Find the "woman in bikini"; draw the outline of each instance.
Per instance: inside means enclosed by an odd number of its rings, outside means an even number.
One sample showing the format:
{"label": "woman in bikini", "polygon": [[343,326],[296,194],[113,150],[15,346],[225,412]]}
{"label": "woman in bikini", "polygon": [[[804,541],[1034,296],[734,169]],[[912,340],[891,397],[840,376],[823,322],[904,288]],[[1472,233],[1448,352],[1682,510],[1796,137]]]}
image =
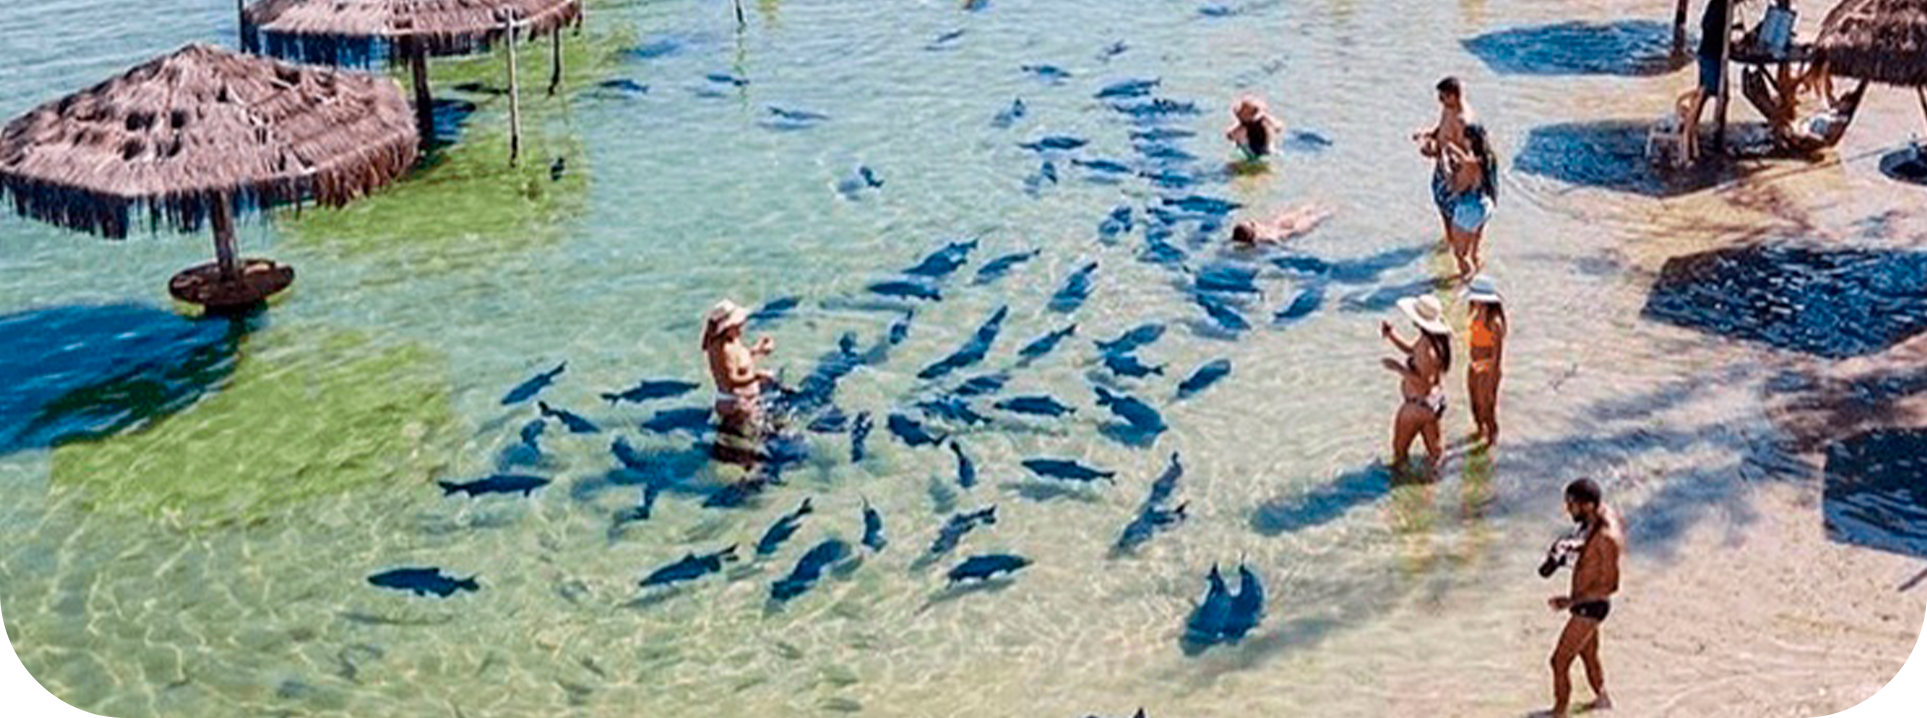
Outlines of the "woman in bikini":
{"label": "woman in bikini", "polygon": [[1443,458],[1440,421],[1447,406],[1441,380],[1451,365],[1451,329],[1444,319],[1443,304],[1430,294],[1402,299],[1397,304],[1420,332],[1411,342],[1402,341],[1389,322],[1381,322],[1381,335],[1405,356],[1404,361],[1389,359],[1381,360],[1385,367],[1400,375],[1402,402],[1395,416],[1393,436],[1394,472],[1404,471],[1409,459],[1409,449],[1415,437],[1423,437],[1427,453],[1427,476],[1434,474]]}
{"label": "woman in bikini", "polygon": [[1508,331],[1508,322],[1496,283],[1491,277],[1481,274],[1472,281],[1466,298],[1471,310],[1468,345],[1471,360],[1466,378],[1471,411],[1476,425],[1475,438],[1488,446],[1496,445],[1500,429],[1496,417],[1504,342]]}
{"label": "woman in bikini", "polygon": [[1447,238],[1458,265],[1461,282],[1469,281],[1478,270],[1482,262],[1480,255],[1483,232],[1497,201],[1497,184],[1495,176],[1497,161],[1483,125],[1471,124],[1464,128],[1465,146],[1449,145],[1444,147],[1444,163],[1449,174],[1448,183],[1451,195]]}
{"label": "woman in bikini", "polygon": [[763,433],[761,390],[763,383],[774,381],[774,374],[756,367],[756,361],[773,353],[775,343],[768,337],[762,337],[754,346],[743,343],[743,330],[750,314],[747,310],[726,299],[717,304],[706,317],[701,346],[706,355],[716,388],[714,410],[720,420],[721,429],[713,450],[717,460],[751,466],[760,454],[757,446]]}

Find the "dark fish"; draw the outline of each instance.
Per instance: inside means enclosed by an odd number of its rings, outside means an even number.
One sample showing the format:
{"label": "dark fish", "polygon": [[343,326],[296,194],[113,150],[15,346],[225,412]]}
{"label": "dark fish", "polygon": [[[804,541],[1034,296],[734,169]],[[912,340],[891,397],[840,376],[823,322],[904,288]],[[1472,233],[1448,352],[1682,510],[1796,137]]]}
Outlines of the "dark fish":
{"label": "dark fish", "polygon": [[1171,189],[1181,189],[1189,187],[1199,182],[1195,177],[1181,172],[1166,169],[1157,171],[1140,171],[1139,176],[1148,180],[1160,187]]}
{"label": "dark fish", "polygon": [[1089,296],[1093,286],[1093,276],[1099,265],[1097,261],[1092,261],[1071,274],[1060,289],[1051,297],[1048,306],[1051,311],[1062,313],[1069,313],[1080,307]]}
{"label": "dark fish", "polygon": [[1214,4],[1208,4],[1200,7],[1198,11],[1200,16],[1214,18],[1222,18],[1234,16],[1240,13],[1239,9],[1231,6]]}
{"label": "dark fish", "polygon": [[868,291],[882,296],[886,296],[931,301],[940,301],[942,297],[939,289],[921,281],[892,280],[872,284],[867,287]]}
{"label": "dark fish", "polygon": [[1232,596],[1218,567],[1215,563],[1207,577],[1207,592],[1187,621],[1185,641],[1189,643],[1208,646],[1222,640],[1229,615]]}
{"label": "dark fish", "polygon": [[665,487],[661,482],[651,481],[644,485],[636,505],[619,512],[615,515],[611,530],[611,537],[614,538],[626,524],[650,520],[652,516],[654,506]]}
{"label": "dark fish", "polygon": [[1001,332],[1002,325],[1008,315],[1008,306],[1002,306],[976,330],[973,336],[969,339],[952,354],[925,368],[917,375],[919,379],[929,380],[941,378],[956,370],[976,364],[984,358]]}
{"label": "dark fish", "polygon": [[1245,318],[1223,301],[1207,294],[1193,293],[1194,300],[1220,328],[1232,332],[1240,332],[1248,330],[1252,327]]}
{"label": "dark fish", "polygon": [[931,556],[939,556],[954,550],[964,536],[979,526],[997,524],[995,504],[974,512],[953,514],[940,529],[929,550]]}
{"label": "dark fish", "polygon": [[635,386],[620,392],[600,394],[601,398],[612,403],[616,403],[625,401],[639,403],[657,399],[676,397],[698,388],[699,384],[680,380],[643,380]]}
{"label": "dark fish", "polygon": [[445,496],[464,492],[472,497],[495,493],[507,494],[520,493],[525,497],[531,496],[533,491],[551,483],[549,479],[534,476],[513,474],[496,474],[474,481],[463,483],[440,481],[436,482],[444,491]]}
{"label": "dark fish", "polygon": [[1221,216],[1228,215],[1244,205],[1227,200],[1199,195],[1191,195],[1180,198],[1174,199],[1168,197],[1163,199],[1164,205],[1178,208],[1188,212]]}
{"label": "dark fish", "polygon": [[985,9],[989,7],[989,0],[963,0],[962,9],[969,12],[977,12]]}
{"label": "dark fish", "polygon": [[628,78],[618,78],[598,82],[596,87],[618,91],[622,93],[634,95],[645,94],[649,91],[649,86]]}
{"label": "dark fish", "polygon": [[684,42],[672,37],[665,37],[625,50],[624,54],[643,59],[652,59],[676,54],[684,48]]}
{"label": "dark fish", "polygon": [[879,189],[884,186],[884,182],[870,167],[861,165],[855,169],[854,175],[839,181],[836,187],[838,192],[848,199],[854,201],[859,199],[862,192],[867,189]]}
{"label": "dark fish", "polygon": [[538,441],[545,431],[547,423],[544,418],[538,417],[529,421],[522,426],[519,432],[521,442],[533,449],[538,449]]}
{"label": "dark fish", "polygon": [[1092,468],[1072,460],[1050,459],[1026,459],[1021,462],[1024,467],[1040,477],[1085,482],[1100,480],[1110,481],[1114,483],[1115,471],[1105,471]]}
{"label": "dark fish", "polygon": [[1232,370],[1231,361],[1227,358],[1221,358],[1203,364],[1188,377],[1180,383],[1176,394],[1179,399],[1189,398],[1205,390],[1227,376]]}
{"label": "dark fish", "polygon": [[925,47],[929,50],[943,50],[953,46],[954,42],[964,36],[966,32],[963,28],[942,33],[935,37],[933,41]]}
{"label": "dark fish", "polygon": [[1043,161],[1037,173],[1029,176],[1025,179],[1025,185],[1027,192],[1035,197],[1045,184],[1056,185],[1059,180],[1055,164],[1050,161]]}
{"label": "dark fish", "polygon": [[948,580],[953,584],[968,580],[987,580],[999,574],[1011,574],[1031,564],[1030,560],[1020,556],[1008,554],[992,554],[971,556],[947,573]]}
{"label": "dark fish", "polygon": [[944,277],[952,273],[966,262],[970,254],[979,244],[979,240],[973,239],[968,241],[952,242],[926,256],[919,264],[903,271],[906,275],[926,277],[936,279]]}
{"label": "dark fish", "polygon": [[1121,552],[1131,551],[1153,538],[1157,531],[1177,524],[1187,518],[1187,504],[1182,504],[1173,509],[1168,510],[1147,506],[1140,510],[1136,517],[1123,529],[1114,545],[1114,549]]}
{"label": "dark fish", "polygon": [[1056,83],[1069,79],[1073,76],[1070,72],[1053,65],[1032,65],[1021,66],[1023,71],[1034,75],[1049,82]]}
{"label": "dark fish", "polygon": [[1148,508],[1160,505],[1166,501],[1174,494],[1178,483],[1185,471],[1180,459],[1179,453],[1174,451],[1171,455],[1165,470],[1153,483],[1142,508]]}
{"label": "dark fish", "polygon": [[1016,413],[1055,417],[1076,413],[1076,409],[1062,404],[1050,396],[1032,395],[1015,397],[996,403],[993,408]]}
{"label": "dark fish", "polygon": [[649,473],[653,465],[640,454],[624,437],[618,436],[613,441],[611,445],[611,452],[622,466],[628,470],[639,473]]}
{"label": "dark fish", "polygon": [[514,388],[499,402],[503,405],[511,405],[529,400],[553,383],[566,369],[566,361],[548,371],[535,375]]}
{"label": "dark fish", "polygon": [[1163,160],[1169,162],[1185,163],[1197,161],[1197,156],[1173,145],[1162,143],[1141,143],[1134,146],[1137,152],[1146,159]]}
{"label": "dark fish", "polygon": [[966,380],[951,392],[954,396],[965,397],[981,396],[995,393],[1001,390],[1010,378],[1007,373],[999,372],[998,373],[981,375]]}
{"label": "dark fish", "polygon": [[772,600],[784,602],[799,596],[814,586],[827,568],[848,558],[852,550],[846,542],[835,539],[827,539],[812,548],[801,558],[788,576],[773,583],[770,592]]}
{"label": "dark fish", "polygon": [[1119,354],[1130,353],[1159,340],[1165,334],[1165,327],[1162,323],[1148,322],[1134,327],[1112,340],[1098,340],[1093,343],[1104,354]]}
{"label": "dark fish", "polygon": [[721,572],[724,563],[736,560],[735,551],[737,547],[733,545],[710,554],[700,555],[687,552],[682,559],[654,570],[640,581],[640,587],[664,586],[679,582],[695,580],[712,573]]}
{"label": "dark fish", "polygon": [[867,166],[861,165],[857,167],[857,175],[867,187],[874,189],[884,187],[884,182],[876,173],[873,169]]}
{"label": "dark fish", "polygon": [[554,159],[549,168],[549,172],[552,182],[558,181],[563,177],[566,172],[566,158],[559,156]]}
{"label": "dark fish", "polygon": [[1159,142],[1194,137],[1196,132],[1188,129],[1159,127],[1142,130],[1133,130],[1130,134],[1131,140],[1145,142]]}
{"label": "dark fish", "polygon": [[1010,253],[996,258],[979,268],[972,283],[982,285],[1001,278],[1014,268],[1039,256],[1041,250],[1033,249],[1026,251]]}
{"label": "dark fish", "polygon": [[746,78],[726,73],[714,73],[706,75],[706,79],[713,83],[730,85],[736,87],[745,87],[751,82]]}
{"label": "dark fish", "polygon": [[600,427],[580,416],[566,410],[556,409],[544,402],[538,401],[538,408],[543,416],[559,420],[571,433],[584,434],[601,432]]}
{"label": "dark fish", "polygon": [[1090,160],[1078,159],[1072,159],[1072,164],[1097,172],[1119,174],[1130,174],[1134,171],[1128,166],[1118,161],[1099,158]]}
{"label": "dark fish", "polygon": [[1021,143],[1019,147],[1037,152],[1052,151],[1064,151],[1075,150],[1088,144],[1088,140],[1080,138],[1065,136],[1047,136],[1033,142]]}
{"label": "dark fish", "polygon": [[1134,215],[1132,207],[1124,204],[1113,209],[1107,217],[1100,222],[1098,230],[1100,238],[1108,240],[1122,234],[1130,232],[1134,226]]}
{"label": "dark fish", "polygon": [[1137,98],[1150,95],[1154,89],[1160,86],[1161,81],[1157,79],[1133,79],[1116,82],[1101,89],[1094,97],[1101,99]]}
{"label": "dark fish", "polygon": [[1301,274],[1322,275],[1329,272],[1334,268],[1331,263],[1321,259],[1307,255],[1287,255],[1274,258],[1270,261],[1281,269]]}
{"label": "dark fish", "polygon": [[1322,306],[1326,294],[1323,285],[1318,285],[1305,288],[1285,307],[1277,312],[1273,318],[1274,325],[1285,324],[1308,316],[1316,311]]}
{"label": "dark fish", "polygon": [[1107,61],[1111,58],[1122,54],[1130,49],[1124,41],[1117,41],[1100,51],[1099,56],[1101,60]]}
{"label": "dark fish", "polygon": [[873,423],[870,413],[866,411],[858,414],[852,423],[851,434],[851,463],[860,463],[865,457],[865,443],[873,428]]}
{"label": "dark fish", "polygon": [[900,413],[891,413],[887,421],[888,429],[907,445],[913,448],[923,446],[940,444],[944,437],[935,436],[929,433],[922,424]]}
{"label": "dark fish", "polygon": [[1223,628],[1222,635],[1225,640],[1235,643],[1244,637],[1263,620],[1265,593],[1261,580],[1247,566],[1241,563],[1239,568],[1240,584],[1240,591],[1231,598]]}
{"label": "dark fish", "polygon": [[1198,271],[1194,279],[1195,289],[1199,291],[1210,292],[1252,294],[1262,294],[1261,290],[1255,285],[1258,268],[1249,265],[1226,263],[1217,263],[1205,267]]}
{"label": "dark fish", "polygon": [[1001,129],[1007,129],[1026,116],[1028,112],[1027,107],[1021,98],[1016,98],[1009,107],[999,112],[991,122],[992,126]]}
{"label": "dark fish", "polygon": [[773,479],[767,476],[758,477],[733,482],[711,493],[701,505],[706,508],[731,508],[743,505],[750,498],[760,493],[772,483]]}
{"label": "dark fish", "polygon": [[767,556],[774,553],[799,529],[802,518],[814,512],[810,498],[805,498],[795,511],[781,517],[768,528],[757,544],[755,553],[759,556]]}
{"label": "dark fish", "polygon": [[1184,251],[1168,241],[1171,233],[1167,227],[1147,227],[1145,248],[1140,252],[1137,258],[1141,261],[1148,263],[1174,267],[1182,264],[1187,256]]}
{"label": "dark fish", "polygon": [[1101,386],[1093,386],[1098,396],[1097,403],[1105,408],[1140,432],[1160,432],[1166,428],[1161,416],[1155,409],[1142,401],[1130,396],[1114,393]]}
{"label": "dark fish", "polygon": [[370,584],[378,587],[411,592],[418,596],[436,595],[441,598],[446,598],[459,591],[480,591],[475,575],[463,580],[443,575],[439,568],[399,568],[372,575],[366,579]]}
{"label": "dark fish", "polygon": [[826,434],[833,433],[840,433],[849,430],[850,416],[837,407],[831,406],[827,411],[810,422],[806,428],[809,432]]}
{"label": "dark fish", "polygon": [[936,398],[917,402],[913,405],[927,416],[967,424],[988,424],[991,420],[974,411],[966,399],[953,395],[944,395]]}
{"label": "dark fish", "polygon": [[959,442],[953,438],[949,441],[949,446],[957,461],[958,482],[961,487],[967,489],[974,487],[977,481],[977,470],[975,464],[964,452]]}
{"label": "dark fish", "polygon": [[[782,319],[799,306],[801,299],[795,296],[785,296],[766,303],[749,315],[747,322],[752,324],[765,325]],[[696,388],[695,384],[687,384],[690,389]]]}
{"label": "dark fish", "polygon": [[709,428],[711,409],[702,407],[660,410],[648,420],[641,424],[641,428],[654,433],[665,434],[680,430],[699,435]]}
{"label": "dark fish", "polygon": [[1293,131],[1285,141],[1284,145],[1288,149],[1311,152],[1318,152],[1330,147],[1335,143],[1317,132],[1302,131]]}
{"label": "dark fish", "polygon": [[789,122],[800,123],[813,123],[831,119],[826,115],[812,111],[789,109],[771,105],[766,108],[773,117]]}
{"label": "dark fish", "polygon": [[1165,98],[1156,98],[1146,102],[1132,104],[1112,103],[1112,109],[1139,119],[1153,119],[1171,116],[1188,115],[1196,116],[1203,113],[1194,103],[1173,100]]}
{"label": "dark fish", "polygon": [[1108,370],[1121,377],[1132,378],[1142,378],[1153,374],[1164,375],[1164,365],[1148,366],[1142,363],[1135,355],[1120,353],[1106,353],[1101,355],[1101,361]]}
{"label": "dark fish", "polygon": [[1077,330],[1077,324],[1071,324],[1036,339],[1019,350],[1019,356],[1026,361],[1033,361],[1051,353],[1061,342],[1075,334]]}
{"label": "dark fish", "polygon": [[882,518],[879,512],[872,507],[869,501],[865,499],[862,506],[862,513],[864,529],[861,544],[875,551],[881,551],[887,546],[888,541],[883,532],[884,528]]}

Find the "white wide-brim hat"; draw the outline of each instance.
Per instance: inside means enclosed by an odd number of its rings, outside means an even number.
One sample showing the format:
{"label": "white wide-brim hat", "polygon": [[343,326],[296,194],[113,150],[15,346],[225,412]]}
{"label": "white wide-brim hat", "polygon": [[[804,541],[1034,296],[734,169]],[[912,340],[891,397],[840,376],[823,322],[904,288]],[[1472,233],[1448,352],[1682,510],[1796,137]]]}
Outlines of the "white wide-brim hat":
{"label": "white wide-brim hat", "polygon": [[1498,288],[1497,282],[1490,275],[1480,274],[1469,283],[1464,300],[1470,303],[1504,304],[1503,297]]}
{"label": "white wide-brim hat", "polygon": [[1451,327],[1445,322],[1443,304],[1431,293],[1419,296],[1402,298],[1397,303],[1398,308],[1419,328],[1429,333],[1443,335],[1452,335]]}
{"label": "white wide-brim hat", "polygon": [[718,332],[743,325],[747,323],[749,316],[748,310],[727,299],[718,302],[709,312],[706,318],[712,332]]}

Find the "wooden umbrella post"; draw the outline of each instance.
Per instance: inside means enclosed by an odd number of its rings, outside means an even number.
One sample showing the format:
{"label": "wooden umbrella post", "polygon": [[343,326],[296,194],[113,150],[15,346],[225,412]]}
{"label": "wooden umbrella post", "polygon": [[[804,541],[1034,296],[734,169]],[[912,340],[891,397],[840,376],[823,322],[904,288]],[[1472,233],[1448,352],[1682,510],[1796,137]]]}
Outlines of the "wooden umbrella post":
{"label": "wooden umbrella post", "polygon": [[1690,0],[1678,0],[1674,18],[1673,51],[1675,55],[1682,54],[1685,49],[1686,39],[1686,29]]}
{"label": "wooden umbrella post", "polygon": [[520,133],[519,88],[518,90],[515,25],[514,11],[507,13],[507,37],[508,87],[510,119],[510,163],[511,167],[519,165]]}
{"label": "wooden umbrella post", "polygon": [[217,194],[209,208],[217,263],[222,281],[233,281],[239,277],[236,241],[232,216],[228,198],[225,194]]}
{"label": "wooden umbrella post", "polygon": [[1730,70],[1732,23],[1732,3],[1726,1],[1719,26],[1721,34],[1719,41],[1720,84],[1716,107],[1716,128],[1714,136],[1715,148],[1724,153],[1726,145],[1725,140],[1728,121],[1729,100],[1731,95]]}
{"label": "wooden umbrella post", "polygon": [[552,72],[547,92],[548,96],[555,96],[562,80],[563,68],[562,30],[558,26],[551,34],[552,64]]}
{"label": "wooden umbrella post", "polygon": [[426,48],[422,44],[409,40],[404,51],[408,55],[411,69],[417,125],[419,134],[419,146],[425,150],[431,146],[434,139],[433,102],[429,85]]}

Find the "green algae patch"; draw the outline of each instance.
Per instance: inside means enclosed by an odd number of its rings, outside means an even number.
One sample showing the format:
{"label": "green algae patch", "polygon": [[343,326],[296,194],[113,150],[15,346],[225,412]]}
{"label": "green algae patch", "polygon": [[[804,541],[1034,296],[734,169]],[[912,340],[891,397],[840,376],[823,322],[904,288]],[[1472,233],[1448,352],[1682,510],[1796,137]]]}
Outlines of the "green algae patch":
{"label": "green algae patch", "polygon": [[249,338],[230,383],[187,410],[133,432],[106,439],[65,444],[53,453],[53,481],[57,487],[81,492],[81,502],[90,509],[166,517],[188,526],[256,521],[301,500],[370,485],[419,486],[445,469],[458,444],[445,359],[418,345],[381,345],[357,333],[272,330]]}

